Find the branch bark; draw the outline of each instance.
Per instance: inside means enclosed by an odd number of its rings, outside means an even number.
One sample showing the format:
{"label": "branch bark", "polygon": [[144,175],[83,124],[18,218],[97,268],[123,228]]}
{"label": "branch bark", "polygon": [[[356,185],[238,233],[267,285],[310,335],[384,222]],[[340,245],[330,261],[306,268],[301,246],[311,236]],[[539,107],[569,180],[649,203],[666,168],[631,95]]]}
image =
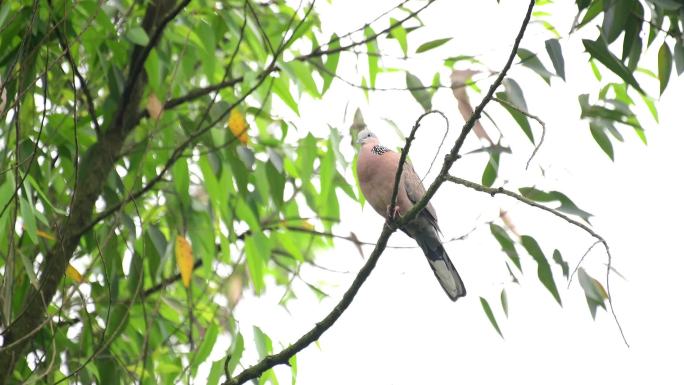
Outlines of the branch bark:
{"label": "branch bark", "polygon": [[31,288],[27,295],[23,310],[3,332],[3,344],[0,350],[0,385],[10,382],[16,364],[34,335],[40,331],[46,317],[45,310],[52,299],[60,283],[70,259],[77,247],[81,236],[80,230],[90,222],[95,202],[102,191],[106,179],[114,167],[116,157],[126,138],[133,128],[137,111],[137,107],[140,103],[146,79],[141,69],[147,55],[158,41],[165,27],[190,1],[185,1],[172,10],[176,0],[161,0],[150,3],[143,18],[142,27],[152,37],[147,47],[137,47],[132,51],[127,84],[119,103],[117,115],[106,132],[88,149],[81,162],[83,166],[79,171],[78,180],[69,210],[69,216],[58,224],[56,229],[57,241],[47,253],[41,268],[39,289]]}
{"label": "branch bark", "polygon": [[[505,77],[515,57],[519,45],[530,19],[535,0],[530,0],[528,8],[508,59],[502,70],[473,114],[466,122],[463,127],[461,133],[444,162],[439,175],[429,188],[425,196],[406,214],[390,226],[384,226],[373,251],[365,264],[361,269],[340,301],[325,318],[319,322],[309,331],[288,347],[276,354],[267,356],[256,364],[242,371],[238,376],[227,379],[222,385],[239,385],[256,378],[260,377],[263,373],[277,365],[287,364],[292,357],[315,341],[336,322],[351,303],[361,287],[374,268],[380,256],[386,247],[388,239],[397,228],[416,217],[421,210],[425,208],[429,201],[446,179],[449,170],[458,157],[459,152],[467,136]],[[404,149],[411,143],[409,141]]]}

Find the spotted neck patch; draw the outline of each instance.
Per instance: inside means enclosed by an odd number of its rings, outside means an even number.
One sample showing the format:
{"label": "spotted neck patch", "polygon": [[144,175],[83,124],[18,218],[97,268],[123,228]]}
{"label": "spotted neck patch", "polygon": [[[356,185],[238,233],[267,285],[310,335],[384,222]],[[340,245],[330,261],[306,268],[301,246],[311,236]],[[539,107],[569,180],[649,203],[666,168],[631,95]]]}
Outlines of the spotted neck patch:
{"label": "spotted neck patch", "polygon": [[389,149],[381,145],[376,145],[372,147],[371,152],[376,155],[382,155],[387,152],[392,151]]}

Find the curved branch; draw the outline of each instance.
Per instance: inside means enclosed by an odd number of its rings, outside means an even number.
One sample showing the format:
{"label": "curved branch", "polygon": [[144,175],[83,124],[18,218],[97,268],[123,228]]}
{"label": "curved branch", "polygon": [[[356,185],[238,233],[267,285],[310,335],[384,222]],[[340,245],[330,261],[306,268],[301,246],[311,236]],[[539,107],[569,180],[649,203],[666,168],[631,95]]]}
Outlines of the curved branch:
{"label": "curved branch", "polygon": [[[612,267],[612,256],[607,241],[600,235],[585,224],[573,219],[566,215],[552,208],[550,208],[509,190],[504,189],[503,187],[493,188],[486,187],[476,183],[453,176],[448,175],[444,178],[451,182],[482,192],[489,194],[493,196],[500,194],[508,196],[528,205],[550,213],[583,230],[596,239],[597,243],[601,243],[604,247],[608,258],[606,282],[606,288],[608,300],[612,315],[614,319],[625,344],[629,347],[629,345],[613,307],[612,298],[610,291],[609,278],[609,274]],[[582,258],[594,247],[595,243],[589,249]]]}
{"label": "curved branch", "polygon": [[507,62],[487,94],[475,111],[473,115],[465,124],[460,135],[450,153],[446,158],[439,176],[431,185],[426,194],[411,210],[390,226],[384,226],[374,250],[349,287],[338,304],[333,308],[331,312],[310,330],[291,345],[276,354],[267,356],[256,364],[242,371],[238,376],[227,379],[222,385],[239,385],[256,378],[260,377],[263,373],[277,365],[287,364],[292,357],[315,341],[338,320],[351,303],[361,287],[374,268],[380,256],[386,247],[388,239],[397,228],[416,217],[420,211],[424,208],[440,186],[446,179],[447,173],[457,158],[466,136],[471,130],[486,105],[491,99],[495,91],[501,83],[511,65],[530,19],[535,0],[530,0],[530,3],[511,52]]}

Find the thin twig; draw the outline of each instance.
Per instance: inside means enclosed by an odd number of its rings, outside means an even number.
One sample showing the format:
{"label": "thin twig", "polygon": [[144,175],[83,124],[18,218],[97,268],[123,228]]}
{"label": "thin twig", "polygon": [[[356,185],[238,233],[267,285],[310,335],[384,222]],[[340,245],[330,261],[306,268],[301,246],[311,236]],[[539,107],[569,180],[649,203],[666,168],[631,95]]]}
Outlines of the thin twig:
{"label": "thin twig", "polygon": [[540,140],[536,145],[531,155],[526,164],[526,171],[529,167],[531,162],[544,142],[546,131],[546,126],[544,122],[538,117],[528,112],[505,100],[493,96],[493,100],[509,108],[513,109],[522,114],[538,122],[542,129],[542,134]]}
{"label": "thin twig", "polygon": [[[265,357],[256,364],[242,371],[238,376],[230,377],[222,384],[226,385],[239,385],[256,378],[260,377],[263,373],[277,365],[287,364],[292,357],[315,341],[338,320],[351,303],[361,287],[374,268],[380,256],[383,252],[392,233],[401,225],[415,218],[428,202],[445,179],[446,174],[457,158],[466,136],[471,131],[474,124],[500,84],[511,65],[530,19],[535,0],[531,0],[513,47],[512,51],[503,69],[485,97],[475,111],[472,117],[465,124],[460,135],[450,153],[445,160],[439,177],[432,184],[425,195],[414,207],[392,226],[384,226],[373,251],[341,299],[331,312],[306,333],[291,345],[279,352]],[[397,198],[395,193],[392,201]]]}
{"label": "thin twig", "polygon": [[625,336],[620,323],[614,309],[612,302],[612,296],[610,290],[609,279],[612,262],[612,256],[607,241],[600,235],[583,223],[573,219],[566,215],[558,211],[531,200],[519,194],[505,189],[501,187],[495,188],[486,187],[476,183],[453,176],[448,175],[444,178],[451,182],[482,192],[489,194],[492,196],[499,194],[506,195],[526,204],[550,213],[583,230],[593,237],[604,246],[608,259],[606,279],[606,289],[608,296],[608,300],[613,317],[625,344],[629,347],[629,344]]}
{"label": "thin twig", "polygon": [[379,32],[367,37],[362,40],[334,48],[330,48],[326,50],[321,50],[320,47],[307,54],[298,56],[294,60],[304,61],[316,57],[338,53],[349,50],[354,47],[362,45],[375,40],[379,37],[390,32],[394,29],[402,25],[407,21],[417,16],[421,12],[437,0],[429,0],[427,3],[415,11],[412,12],[407,16],[393,23],[388,27]]}

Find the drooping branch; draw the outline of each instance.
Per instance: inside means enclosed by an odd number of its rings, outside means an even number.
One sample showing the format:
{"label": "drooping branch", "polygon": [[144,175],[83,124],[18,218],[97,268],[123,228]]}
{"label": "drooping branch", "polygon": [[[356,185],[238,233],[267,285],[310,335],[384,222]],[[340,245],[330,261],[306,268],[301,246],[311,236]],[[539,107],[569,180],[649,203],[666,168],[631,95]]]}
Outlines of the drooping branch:
{"label": "drooping branch", "polygon": [[581,229],[596,239],[598,243],[602,244],[606,252],[608,260],[607,264],[606,285],[607,296],[612,315],[614,319],[625,344],[629,347],[629,345],[613,307],[609,280],[610,272],[612,268],[612,255],[607,241],[599,234],[585,224],[578,221],[552,208],[543,205],[521,195],[501,187],[495,188],[488,187],[460,178],[448,174],[445,179],[451,182],[482,192],[489,194],[492,196],[499,194],[508,196],[528,205],[550,213]]}
{"label": "drooping branch", "polygon": [[528,25],[535,0],[531,0],[508,60],[486,95],[476,109],[473,115],[464,125],[460,135],[444,162],[438,178],[432,183],[425,196],[408,212],[391,226],[384,226],[373,251],[339,302],[326,317],[319,322],[309,331],[292,344],[278,353],[267,356],[256,364],[242,371],[238,376],[230,377],[225,381],[223,385],[239,385],[256,378],[260,377],[263,373],[277,365],[287,364],[292,357],[315,341],[338,320],[351,303],[361,287],[374,268],[380,256],[386,247],[388,239],[397,228],[416,217],[421,210],[425,208],[429,201],[444,181],[450,168],[456,160],[465,138],[469,133],[485,107],[504,78],[514,59],[520,42]]}

